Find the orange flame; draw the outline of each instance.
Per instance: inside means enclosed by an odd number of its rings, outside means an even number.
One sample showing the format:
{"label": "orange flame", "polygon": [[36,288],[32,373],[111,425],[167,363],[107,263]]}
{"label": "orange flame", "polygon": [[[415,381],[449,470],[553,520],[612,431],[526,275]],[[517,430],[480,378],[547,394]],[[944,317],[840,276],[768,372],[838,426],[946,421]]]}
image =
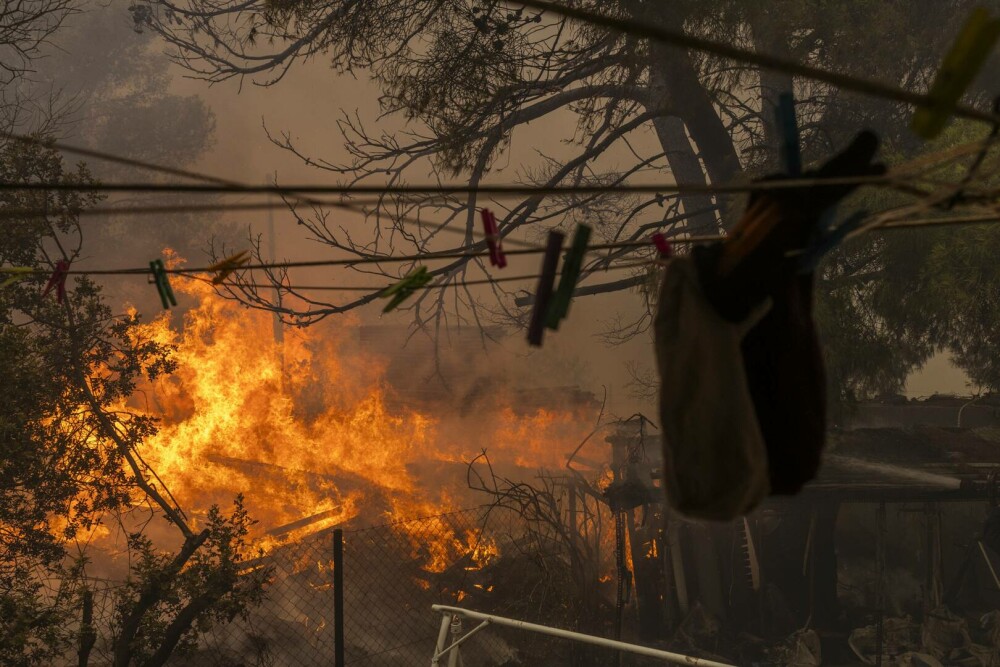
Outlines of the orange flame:
{"label": "orange flame", "polygon": [[[167,312],[142,327],[140,334],[175,348],[176,372],[139,392],[133,408],[161,418],[160,432],[149,442],[145,457],[182,506],[196,517],[212,503],[228,504],[236,493],[244,493],[250,514],[261,521],[260,547],[266,548],[362,515],[371,522],[429,516],[461,508],[466,476],[424,483],[412,469],[429,461],[456,463],[471,460],[486,445],[501,458],[525,467],[561,466],[591,428],[588,420],[570,410],[537,409],[526,415],[499,405],[487,420],[477,419],[474,438],[467,426],[448,426],[443,418],[408,410],[389,410],[383,376],[386,361],[353,348],[357,321],[347,316],[324,326],[286,330],[281,344],[274,340],[271,316],[216,296],[209,284],[177,278],[174,289],[198,300],[177,324]],[[500,553],[496,545],[476,534],[455,535],[444,521],[428,530],[425,522],[422,535],[412,537],[413,548],[422,552],[428,572],[442,572],[460,556],[471,554],[471,567],[482,568]]]}

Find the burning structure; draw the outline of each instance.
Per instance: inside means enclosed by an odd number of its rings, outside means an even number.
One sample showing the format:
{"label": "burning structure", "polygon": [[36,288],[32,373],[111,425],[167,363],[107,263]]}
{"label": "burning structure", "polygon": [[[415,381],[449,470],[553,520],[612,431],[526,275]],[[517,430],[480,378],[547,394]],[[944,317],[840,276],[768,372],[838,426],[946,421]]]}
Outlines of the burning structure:
{"label": "burning structure", "polygon": [[[434,636],[433,602],[467,603],[481,596],[503,597],[496,574],[527,557],[560,569],[567,554],[574,564],[572,577],[550,581],[551,591],[568,584],[577,593],[610,574],[599,570],[608,538],[598,492],[606,466],[574,474],[592,494],[579,500],[581,547],[563,530],[562,481],[539,471],[563,468],[567,453],[576,450],[580,460],[600,461],[607,445],[587,438],[601,407],[591,394],[571,388],[514,389],[493,375],[488,394],[464,362],[464,373],[450,373],[446,366],[419,368],[406,360],[446,358],[420,354],[420,340],[400,352],[382,344],[397,332],[348,325],[285,330],[280,341],[273,338],[271,318],[217,298],[198,282],[177,282],[175,287],[201,299],[185,316],[182,327],[173,326],[167,314],[143,326],[138,335],[172,347],[179,366],[170,377],[141,388],[130,408],[162,419],[144,457],[166,489],[197,525],[206,519],[208,508],[242,494],[256,525],[249,539],[258,556],[246,566],[270,572],[267,599],[241,629],[217,630],[214,641],[184,659],[243,662],[256,653],[278,656],[278,664],[302,664],[310,654],[329,655],[322,640],[334,625],[328,598],[331,587],[330,528],[383,527],[348,534],[348,602],[379,622],[354,635],[353,652],[387,653],[379,641],[392,643],[393,629],[408,619],[431,630],[395,651],[424,652]],[[92,535],[91,581],[123,581],[127,568],[126,532],[103,529]],[[443,391],[461,392],[463,409],[452,415],[438,409]],[[506,590],[518,591],[505,608],[526,613],[519,589],[505,583]],[[540,491],[513,480],[542,478]],[[291,627],[306,631],[301,641],[288,641]],[[572,596],[562,590],[563,610],[569,610]],[[93,659],[108,649],[99,637]],[[517,652],[497,647],[500,656]],[[459,378],[467,384],[445,386]]]}
{"label": "burning structure", "polygon": [[[974,664],[996,648],[987,630],[974,629],[962,616],[988,612],[1000,594],[1000,546],[992,533],[998,487],[995,409],[986,398],[972,405],[942,402],[870,405],[836,433],[823,473],[799,498],[774,501],[734,525],[685,521],[663,503],[659,438],[654,425],[643,416],[594,426],[601,407],[592,396],[572,388],[519,391],[497,382],[487,390],[469,373],[454,372],[445,358],[436,367],[416,368],[411,359],[436,359],[407,348],[392,355],[397,332],[361,327],[291,329],[274,342],[270,319],[209,295],[195,282],[179,286],[202,298],[177,331],[165,316],[146,324],[142,334],[174,346],[180,367],[168,380],[143,388],[137,406],[164,417],[147,459],[174,496],[197,519],[210,506],[242,493],[257,527],[252,539],[259,556],[247,566],[268,569],[270,580],[263,603],[235,624],[214,628],[181,664],[323,664],[333,652],[332,528],[345,528],[344,596],[347,656],[374,665],[422,664],[433,648],[436,622],[430,604],[451,604],[742,664],[822,664],[923,654],[947,664]],[[551,664],[584,665],[614,656],[491,630],[466,649],[476,664],[503,665],[545,658]],[[120,580],[125,566],[115,557],[122,534],[95,534],[94,579]],[[444,416],[433,408],[445,393],[462,395],[461,410]],[[951,640],[932,640],[942,623],[954,630]],[[477,339],[463,353],[471,356],[483,348]],[[953,419],[964,419],[966,428],[943,426]]]}

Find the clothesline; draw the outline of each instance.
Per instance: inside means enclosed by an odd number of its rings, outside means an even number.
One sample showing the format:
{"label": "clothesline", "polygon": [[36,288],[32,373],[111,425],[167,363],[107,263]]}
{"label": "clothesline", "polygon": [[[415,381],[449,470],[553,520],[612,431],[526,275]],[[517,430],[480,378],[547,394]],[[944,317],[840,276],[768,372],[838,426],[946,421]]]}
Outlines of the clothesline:
{"label": "clothesline", "polygon": [[[275,269],[308,268],[420,262],[438,260],[488,258],[489,252],[442,252],[397,256],[348,258],[342,259],[269,262],[242,265],[238,270],[245,271]],[[881,232],[937,226],[966,226],[976,224],[1000,224],[1000,212],[974,215],[916,219],[907,221],[888,221],[865,231],[869,232]],[[148,267],[114,269],[71,269],[66,271],[66,275],[89,275],[112,276],[148,275],[151,271]],[[587,246],[589,253],[610,250],[626,250],[655,249],[649,240],[596,244]],[[725,239],[723,235],[712,234],[669,238],[670,243],[676,245],[690,245],[716,242]],[[218,272],[217,268],[206,266],[193,268],[167,268],[163,273],[194,277],[190,274]],[[20,270],[15,267],[0,267],[0,274],[16,272],[21,275],[47,275],[52,272],[47,269]],[[533,275],[470,281],[462,284],[484,284],[520,280],[538,277]],[[544,254],[545,248],[526,248],[504,251],[508,255],[527,256]],[[621,265],[613,265],[601,268],[602,271],[620,268],[630,268],[657,263],[657,259]],[[370,289],[384,289],[380,286],[370,288],[350,287],[351,290]],[[325,286],[325,290],[336,286]],[[259,288],[266,285],[252,285]],[[275,287],[273,283],[265,287]]]}
{"label": "clothesline", "polygon": [[[220,283],[212,283],[212,279],[181,271],[175,271],[181,277],[230,288],[251,289],[279,289],[283,291],[320,291],[343,292],[371,292],[384,290],[389,285],[347,286],[325,285],[297,285],[289,283],[247,283],[236,281],[224,281]],[[414,289],[422,291],[428,291],[445,287],[452,287],[456,288],[515,282],[533,281],[538,279],[538,274],[525,274],[514,276],[495,277],[484,279],[450,281],[444,285],[425,285]],[[638,268],[650,265],[654,262],[633,262],[606,267],[599,270],[600,273]]]}

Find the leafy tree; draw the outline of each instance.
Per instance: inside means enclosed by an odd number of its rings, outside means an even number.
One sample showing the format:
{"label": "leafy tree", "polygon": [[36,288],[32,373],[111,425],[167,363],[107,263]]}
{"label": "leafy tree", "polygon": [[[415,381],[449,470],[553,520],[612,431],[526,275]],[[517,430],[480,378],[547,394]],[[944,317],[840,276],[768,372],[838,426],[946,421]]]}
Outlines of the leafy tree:
{"label": "leafy tree", "polygon": [[[79,664],[86,664],[95,638],[85,622],[77,637],[75,621],[91,599],[88,580],[88,539],[102,522],[134,525],[133,514],[148,507],[177,527],[183,544],[173,559],[143,533],[143,523],[132,531],[130,546],[143,557],[133,560],[129,582],[161,581],[153,590],[143,582],[121,589],[117,608],[144,627],[141,640],[122,622],[114,639],[116,665],[134,664],[145,649],[153,649],[144,663],[155,666],[192,642],[211,622],[228,620],[259,600],[267,571],[243,572],[250,522],[238,498],[231,516],[212,508],[205,529],[197,533],[141,455],[142,443],[156,431],[155,420],[126,408],[137,383],[172,371],[171,350],[141,337],[136,314],[115,315],[107,305],[101,287],[84,276],[69,277],[65,294],[57,299],[46,282],[59,263],[79,260],[84,246],[80,213],[101,199],[87,188],[95,181],[85,165],[67,167],[58,153],[38,144],[0,138],[0,182],[10,185],[71,184],[79,189],[58,191],[4,189],[0,194],[0,210],[32,212],[4,216],[4,234],[0,239],[0,361],[5,372],[0,395],[0,663],[13,666],[51,664],[79,641]],[[80,7],[66,0],[6,3],[0,10],[0,71],[7,72],[0,109],[6,131],[35,127],[46,139],[64,120],[55,106],[40,107],[27,82],[34,62],[64,19]],[[163,561],[176,564],[171,576],[162,581]],[[152,631],[157,619],[164,631]]]}
{"label": "leafy tree", "polygon": [[[6,665],[50,664],[74,638],[68,619],[77,615],[80,597],[86,589],[87,536],[99,523],[113,521],[127,527],[131,514],[147,506],[174,524],[183,540],[174,576],[144,596],[123,594],[120,604],[140,623],[155,617],[166,619],[163,634],[144,634],[141,641],[156,648],[148,664],[162,664],[179,642],[213,618],[226,618],[259,598],[266,571],[242,578],[236,574],[248,552],[245,538],[249,522],[239,502],[230,518],[213,509],[206,529],[197,533],[141,456],[142,443],[157,430],[154,419],[128,411],[126,405],[138,382],[172,371],[170,350],[139,335],[137,314],[114,315],[104,301],[101,288],[86,277],[72,277],[61,302],[43,289],[58,260],[77,261],[84,245],[79,213],[99,200],[87,187],[93,180],[84,165],[66,170],[58,153],[32,144],[8,141],[0,151],[0,182],[21,184],[70,183],[81,187],[76,191],[4,190],[0,195],[0,209],[43,211],[47,214],[7,218],[0,244],[0,264],[5,280],[21,278],[0,288],[0,352],[6,377],[0,388],[0,423],[3,445],[0,467],[0,662]],[[131,574],[137,580],[150,579],[165,559],[137,529],[131,544],[141,555]],[[125,625],[115,647],[122,666],[133,664],[136,637]],[[194,606],[160,609],[165,600],[181,601],[186,590]],[[194,581],[204,584],[202,594],[193,596]]]}
{"label": "leafy tree", "polygon": [[[130,8],[137,27],[162,35],[174,60],[208,82],[249,78],[259,85],[278,85],[289,68],[322,54],[338,72],[365,71],[380,88],[382,116],[405,122],[400,131],[370,131],[356,115],[344,113],[338,123],[353,160],[341,165],[312,154],[288,134],[270,135],[277,145],[300,156],[308,164],[348,183],[462,178],[475,186],[503,166],[505,153],[527,126],[557,119],[571,129],[560,152],[547,154],[520,172],[521,179],[539,185],[610,184],[671,174],[685,184],[725,183],[774,170],[777,141],[772,109],[780,92],[795,90],[806,161],[823,160],[864,125],[879,131],[889,153],[903,159],[921,148],[907,128],[912,110],[896,103],[865,98],[820,84],[542,14],[512,3],[483,0],[316,2],[309,0],[251,0],[236,5],[220,0],[139,0]],[[573,5],[613,16],[624,17],[915,89],[926,86],[950,40],[974,3],[966,1],[892,0],[876,5],[855,0],[815,3],[798,0],[679,0],[669,3],[581,0]],[[907,375],[933,353],[947,327],[911,287],[908,279],[936,280],[920,262],[934,259],[915,235],[897,235],[851,245],[825,266],[819,311],[829,348],[836,395],[848,401],[898,389]],[[502,215],[501,233],[532,232],[587,221],[604,241],[635,241],[656,229],[698,233],[729,225],[740,204],[739,198],[587,195],[551,197],[536,195],[514,204]],[[473,195],[446,201],[384,195],[371,215],[372,236],[349,235],[330,225],[324,213],[298,219],[316,240],[351,256],[375,259],[391,253],[441,249],[437,224],[459,224],[469,244],[476,226],[475,207],[489,204]],[[511,324],[525,323],[524,302],[497,284],[488,303],[459,288],[452,297],[431,290],[410,302],[416,324],[432,328],[453,320],[496,318]],[[273,309],[292,324],[305,324],[367,304],[374,293],[343,302],[317,300],[315,294],[276,303],[249,285],[233,294],[250,305]],[[486,265],[468,258],[455,260],[433,272],[437,288],[455,285]],[[589,294],[642,286],[644,275],[587,285]],[[648,312],[610,332],[612,339],[628,338],[648,328]],[[402,219],[431,208],[440,214],[439,222],[417,232]],[[614,252],[586,263],[585,282],[625,255]],[[983,365],[983,354],[959,353],[961,364]],[[973,95],[980,101],[985,93],[981,81]],[[392,280],[396,268],[381,271]]]}
{"label": "leafy tree", "polygon": [[[136,33],[117,3],[80,2],[76,11],[59,30],[58,43],[42,49],[35,73],[16,82],[23,98],[53,100],[60,119],[58,127],[50,130],[65,142],[132,158],[175,167],[191,167],[213,144],[216,118],[206,103],[197,95],[182,95],[171,90],[173,79],[169,62],[156,46],[152,35]],[[134,254],[149,257],[169,246],[185,256],[203,252],[214,232],[235,237],[236,233],[216,224],[205,224],[205,215],[177,213],[157,216],[156,224],[148,224],[148,218],[105,215],[87,220],[91,250],[113,246],[117,254]],[[158,206],[194,203],[195,197],[135,194],[108,198],[102,206],[126,209],[135,206]],[[109,181],[162,179],[161,175],[96,159],[90,166],[97,178]],[[133,280],[114,287],[141,304],[143,295],[128,293]],[[35,105],[48,115],[50,105]],[[206,203],[202,196],[196,203]]]}

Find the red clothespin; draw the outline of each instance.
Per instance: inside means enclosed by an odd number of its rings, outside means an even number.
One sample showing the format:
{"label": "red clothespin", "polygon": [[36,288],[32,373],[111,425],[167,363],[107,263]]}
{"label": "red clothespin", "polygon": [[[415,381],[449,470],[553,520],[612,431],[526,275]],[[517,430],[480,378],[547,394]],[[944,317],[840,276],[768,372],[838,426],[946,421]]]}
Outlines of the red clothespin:
{"label": "red clothespin", "polygon": [[652,238],[652,240],[658,251],[660,260],[664,260],[668,259],[672,256],[673,252],[672,244],[670,242],[662,233],[655,233]]}
{"label": "red clothespin", "polygon": [[501,269],[507,266],[507,262],[502,247],[502,242],[495,216],[489,209],[482,209],[481,213],[486,241],[489,249],[491,265]]}
{"label": "red clothespin", "polygon": [[55,266],[55,269],[46,286],[43,292],[43,298],[47,296],[52,289],[56,288],[57,303],[63,303],[66,293],[65,285],[70,267],[70,262],[66,260],[58,260]]}

